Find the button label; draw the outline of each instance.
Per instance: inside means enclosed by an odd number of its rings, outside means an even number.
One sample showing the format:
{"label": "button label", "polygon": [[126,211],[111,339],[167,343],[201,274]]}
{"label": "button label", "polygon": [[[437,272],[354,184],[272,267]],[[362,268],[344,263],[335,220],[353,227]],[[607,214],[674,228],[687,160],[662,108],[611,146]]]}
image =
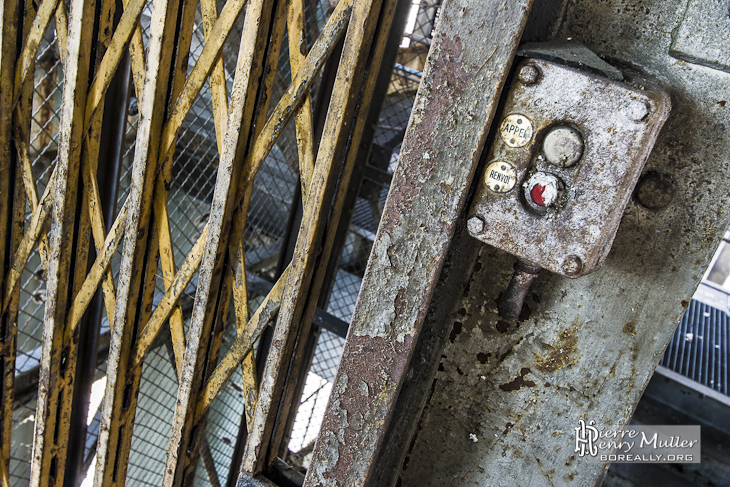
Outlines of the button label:
{"label": "button label", "polygon": [[512,164],[502,161],[493,161],[487,168],[485,175],[485,184],[488,190],[498,193],[505,193],[511,190],[516,185],[516,170]]}
{"label": "button label", "polygon": [[500,128],[500,134],[503,141],[510,147],[516,148],[523,147],[529,143],[533,134],[532,122],[525,116],[518,114],[511,114],[504,119]]}

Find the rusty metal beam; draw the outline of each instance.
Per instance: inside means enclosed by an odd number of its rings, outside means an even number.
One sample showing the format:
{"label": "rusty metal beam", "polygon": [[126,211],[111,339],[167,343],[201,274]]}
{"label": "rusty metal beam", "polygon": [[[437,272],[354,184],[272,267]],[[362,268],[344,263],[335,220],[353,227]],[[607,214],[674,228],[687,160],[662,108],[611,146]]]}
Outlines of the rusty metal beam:
{"label": "rusty metal beam", "polygon": [[463,311],[460,300],[468,286],[480,250],[481,244],[468,234],[464,220],[460,219],[442,269],[422,331],[417,341],[406,373],[406,377],[393,409],[393,415],[385,434],[385,440],[374,462],[371,485],[378,487],[390,487],[396,484],[413,437],[416,433],[422,411],[432,389],[442,353],[447,342],[452,338],[452,330],[462,318]]}
{"label": "rusty metal beam", "polygon": [[508,2],[495,0],[486,2],[453,2],[444,4],[439,28],[434,39],[397,168],[365,276],[311,466],[305,485],[366,485],[373,474],[373,467],[415,343],[420,332],[457,221],[463,209],[489,127],[532,1]]}
{"label": "rusty metal beam", "polygon": [[[60,133],[59,155],[56,169],[57,175],[53,192],[53,209],[50,235],[47,277],[47,292],[35,429],[30,486],[50,485],[59,486],[64,482],[72,401],[78,349],[78,327],[72,334],[67,322],[68,304],[78,290],[85,274],[90,232],[87,208],[80,203],[89,189],[80,184],[85,122],[86,92],[93,68],[92,59],[92,45],[104,47],[103,30],[108,27],[96,20],[96,2],[75,1],[71,5],[65,71]],[[101,3],[102,20],[114,3],[106,1]],[[95,39],[97,28],[101,32],[99,39]]]}
{"label": "rusty metal beam", "polygon": [[[347,236],[350,231],[350,222],[355,208],[355,204],[360,193],[364,175],[368,172],[368,161],[373,138],[391,79],[394,64],[399,51],[404,29],[411,7],[411,1],[400,0],[396,2],[389,33],[383,51],[383,55],[373,87],[373,94],[367,109],[367,118],[363,123],[359,144],[351,150],[356,153],[348,188],[342,204],[342,211],[337,226],[318,301],[318,310],[327,308]],[[293,405],[300,404],[307,377],[316,349],[320,327],[315,327],[311,329],[307,344],[302,353],[302,360],[296,385],[290,401]],[[296,409],[292,409],[283,428],[281,444],[278,454],[283,458],[288,449],[288,445],[296,417]]]}
{"label": "rusty metal beam", "polygon": [[[313,280],[314,275],[323,276],[325,268],[315,274],[320,258],[326,265],[331,247],[324,242],[325,226],[329,216],[335,227],[343,204],[341,198],[331,205],[337,183],[338,169],[342,167],[340,191],[346,190],[351,170],[344,162],[348,141],[356,112],[357,95],[364,84],[364,80],[352,74],[364,71],[380,14],[380,1],[355,1],[326,122],[302,219],[302,226],[295,250],[272,343],[281,345],[270,350],[263,376],[257,408],[244,455],[242,471],[250,475],[258,473],[275,458],[283,430],[282,426],[275,432],[277,420],[285,422],[291,405],[285,397],[293,392],[295,376],[287,377],[291,361],[295,371],[298,367],[298,356],[294,353],[298,335],[306,338],[321,285],[321,278]],[[374,56],[374,63],[378,66],[383,46],[379,46],[381,51]],[[321,246],[322,250],[317,256],[312,250]],[[356,145],[359,140],[359,132],[354,132]]]}
{"label": "rusty metal beam", "polygon": [[[13,256],[19,243],[18,236],[22,232],[25,204],[21,178],[17,174],[17,163],[12,136],[14,70],[21,49],[22,21],[22,5],[20,1],[4,1],[0,6],[0,235],[0,296],[4,296],[7,285],[7,271],[11,266]],[[9,468],[14,390],[18,302],[18,291],[10,294],[10,305],[0,316],[0,404],[2,408],[2,422],[0,426],[0,486],[9,487]]]}

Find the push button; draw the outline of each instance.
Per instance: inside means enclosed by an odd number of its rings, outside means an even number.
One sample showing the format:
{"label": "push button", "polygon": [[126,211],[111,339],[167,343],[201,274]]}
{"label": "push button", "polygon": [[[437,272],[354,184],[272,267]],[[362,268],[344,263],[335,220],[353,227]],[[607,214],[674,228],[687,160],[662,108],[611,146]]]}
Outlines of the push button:
{"label": "push button", "polygon": [[517,179],[517,175],[515,167],[510,163],[503,161],[493,161],[487,168],[485,175],[485,185],[487,189],[496,193],[507,193],[515,186]]}
{"label": "push button", "polygon": [[562,185],[559,179],[555,176],[551,174],[543,172],[537,172],[528,179],[523,186],[526,204],[534,211],[540,214],[545,214],[549,207],[553,206],[558,199],[559,193]]}
{"label": "push button", "polygon": [[509,147],[518,148],[526,146],[532,138],[533,132],[533,128],[530,119],[520,114],[511,114],[504,119],[500,127],[500,135],[502,139]]}
{"label": "push button", "polygon": [[543,144],[543,153],[548,162],[559,167],[570,167],[577,163],[583,155],[584,147],[583,139],[580,133],[572,127],[566,125],[562,125],[554,128],[546,135]]}

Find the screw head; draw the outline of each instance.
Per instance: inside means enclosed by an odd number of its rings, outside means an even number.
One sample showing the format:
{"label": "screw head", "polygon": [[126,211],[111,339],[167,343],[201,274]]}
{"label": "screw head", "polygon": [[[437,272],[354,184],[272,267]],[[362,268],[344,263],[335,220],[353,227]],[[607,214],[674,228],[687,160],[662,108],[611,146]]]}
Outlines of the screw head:
{"label": "screw head", "polygon": [[632,100],[629,104],[627,110],[627,114],[630,119],[637,122],[644,120],[649,113],[650,109],[648,105],[645,101],[641,100]]}
{"label": "screw head", "polygon": [[479,216],[472,216],[467,222],[467,228],[470,234],[474,235],[478,235],[484,232],[486,226],[484,220]]}
{"label": "screw head", "polygon": [[536,65],[531,64],[527,64],[521,68],[518,74],[518,78],[521,83],[527,86],[533,85],[538,81],[540,76],[540,72]]}
{"label": "screw head", "polygon": [[576,276],[582,271],[583,267],[582,260],[578,256],[574,255],[570,255],[564,259],[561,267],[564,274],[570,277]]}
{"label": "screw head", "polygon": [[664,174],[654,171],[650,171],[641,177],[634,192],[634,196],[640,205],[648,209],[655,210],[659,210],[667,207],[673,201],[675,190],[674,180],[670,175]]}

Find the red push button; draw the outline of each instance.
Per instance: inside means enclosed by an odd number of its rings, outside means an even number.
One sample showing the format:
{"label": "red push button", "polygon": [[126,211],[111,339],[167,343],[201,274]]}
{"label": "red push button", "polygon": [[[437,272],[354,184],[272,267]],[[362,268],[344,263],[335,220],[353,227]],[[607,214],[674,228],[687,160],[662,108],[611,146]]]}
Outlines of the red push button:
{"label": "red push button", "polygon": [[530,208],[542,214],[557,201],[560,188],[560,182],[558,178],[552,174],[541,172],[537,172],[530,177],[524,184],[525,200]]}
{"label": "red push button", "polygon": [[531,190],[531,197],[535,203],[541,206],[545,206],[545,201],[544,194],[546,187],[540,184],[536,184]]}

